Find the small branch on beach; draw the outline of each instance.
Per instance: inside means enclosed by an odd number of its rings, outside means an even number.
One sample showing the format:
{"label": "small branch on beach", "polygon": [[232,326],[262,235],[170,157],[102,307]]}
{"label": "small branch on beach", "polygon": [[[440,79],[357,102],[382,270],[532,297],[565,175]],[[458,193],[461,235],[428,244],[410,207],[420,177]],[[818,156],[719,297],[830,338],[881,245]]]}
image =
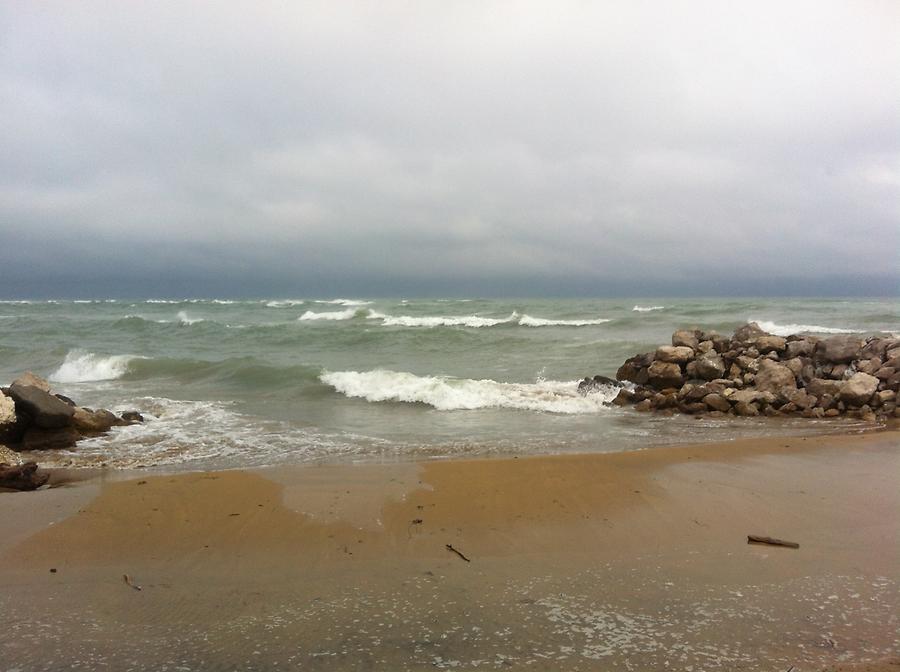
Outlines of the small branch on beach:
{"label": "small branch on beach", "polygon": [[417,518],[412,520],[408,526],[408,536],[411,540],[412,536],[412,530],[413,526],[420,525],[423,523],[423,519]]}
{"label": "small branch on beach", "polygon": [[134,583],[129,575],[125,574],[123,576],[124,583],[135,590],[140,591],[142,590],[142,587]]}
{"label": "small branch on beach", "polygon": [[799,543],[768,537],[753,535],[747,535],[748,544],[754,543],[786,547],[795,549],[799,549]]}
{"label": "small branch on beach", "polygon": [[461,552],[450,544],[446,544],[446,548],[457,555],[463,560],[467,562],[471,562],[472,561]]}

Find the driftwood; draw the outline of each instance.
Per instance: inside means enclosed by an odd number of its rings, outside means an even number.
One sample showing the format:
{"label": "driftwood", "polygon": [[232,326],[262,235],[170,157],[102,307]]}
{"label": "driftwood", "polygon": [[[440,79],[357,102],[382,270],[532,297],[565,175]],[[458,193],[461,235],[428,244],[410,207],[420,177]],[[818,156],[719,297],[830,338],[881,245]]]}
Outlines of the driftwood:
{"label": "driftwood", "polygon": [[467,562],[471,562],[472,561],[461,552],[450,544],[446,544],[446,549],[458,555],[462,559]]}
{"label": "driftwood", "polygon": [[753,535],[748,535],[748,544],[751,543],[762,544],[786,547],[795,549],[799,549],[799,543],[768,537]]}
{"label": "driftwood", "polygon": [[0,487],[23,491],[30,490],[34,490],[45,484],[48,480],[50,475],[45,472],[40,471],[38,465],[34,462],[29,462],[24,464],[15,466],[0,465]]}
{"label": "driftwood", "polygon": [[123,579],[125,584],[133,589],[137,591],[142,591],[142,586],[135,584],[130,576],[126,574],[123,574]]}

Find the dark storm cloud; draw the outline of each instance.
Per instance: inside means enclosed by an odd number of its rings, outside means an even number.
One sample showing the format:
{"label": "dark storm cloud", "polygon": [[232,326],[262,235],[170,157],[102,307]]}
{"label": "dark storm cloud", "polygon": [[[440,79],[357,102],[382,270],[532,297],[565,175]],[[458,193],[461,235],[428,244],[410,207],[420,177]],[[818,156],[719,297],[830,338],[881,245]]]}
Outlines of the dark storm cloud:
{"label": "dark storm cloud", "polygon": [[105,291],[205,293],[303,291],[519,293],[637,291],[875,293],[897,292],[900,208],[900,7],[888,1],[857,3],[610,3],[3,3],[0,7],[0,259],[4,293]]}

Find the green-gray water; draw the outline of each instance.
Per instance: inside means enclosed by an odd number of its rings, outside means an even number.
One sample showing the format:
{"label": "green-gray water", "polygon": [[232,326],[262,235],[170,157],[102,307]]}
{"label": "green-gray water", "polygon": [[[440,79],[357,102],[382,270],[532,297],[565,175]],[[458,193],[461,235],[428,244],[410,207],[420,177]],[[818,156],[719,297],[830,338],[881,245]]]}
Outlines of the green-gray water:
{"label": "green-gray water", "polygon": [[727,333],[751,319],[774,333],[898,333],[900,316],[894,300],[750,299],[666,299],[655,300],[465,299],[355,299],[0,302],[0,382],[7,383],[27,368],[50,378],[55,388],[85,405],[140,410],[148,417],[145,425],[116,429],[109,436],[82,442],[74,452],[42,453],[36,459],[50,465],[162,466],[183,469],[270,464],[305,461],[396,460],[438,457],[636,449],[662,443],[728,438],[765,433],[829,430],[853,421],[699,419],[679,416],[650,416],[608,406],[610,395],[578,396],[575,384],[584,375],[612,375],[625,358],[667,342],[675,328],[696,326]]}

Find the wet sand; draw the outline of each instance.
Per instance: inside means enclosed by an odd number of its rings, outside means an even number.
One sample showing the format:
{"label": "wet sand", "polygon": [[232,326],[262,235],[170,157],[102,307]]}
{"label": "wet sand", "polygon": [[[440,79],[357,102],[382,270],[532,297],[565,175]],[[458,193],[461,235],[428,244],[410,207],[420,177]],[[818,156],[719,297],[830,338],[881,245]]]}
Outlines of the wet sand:
{"label": "wet sand", "polygon": [[[887,659],[900,656],[900,433],[889,431],[864,435],[739,441],[626,453],[379,465],[316,466],[92,480],[36,493],[0,494],[0,644],[7,667],[26,669],[215,669],[406,670],[445,669],[628,670],[816,670],[883,661],[860,669],[897,670]],[[799,550],[746,544],[747,533],[798,541]]]}

